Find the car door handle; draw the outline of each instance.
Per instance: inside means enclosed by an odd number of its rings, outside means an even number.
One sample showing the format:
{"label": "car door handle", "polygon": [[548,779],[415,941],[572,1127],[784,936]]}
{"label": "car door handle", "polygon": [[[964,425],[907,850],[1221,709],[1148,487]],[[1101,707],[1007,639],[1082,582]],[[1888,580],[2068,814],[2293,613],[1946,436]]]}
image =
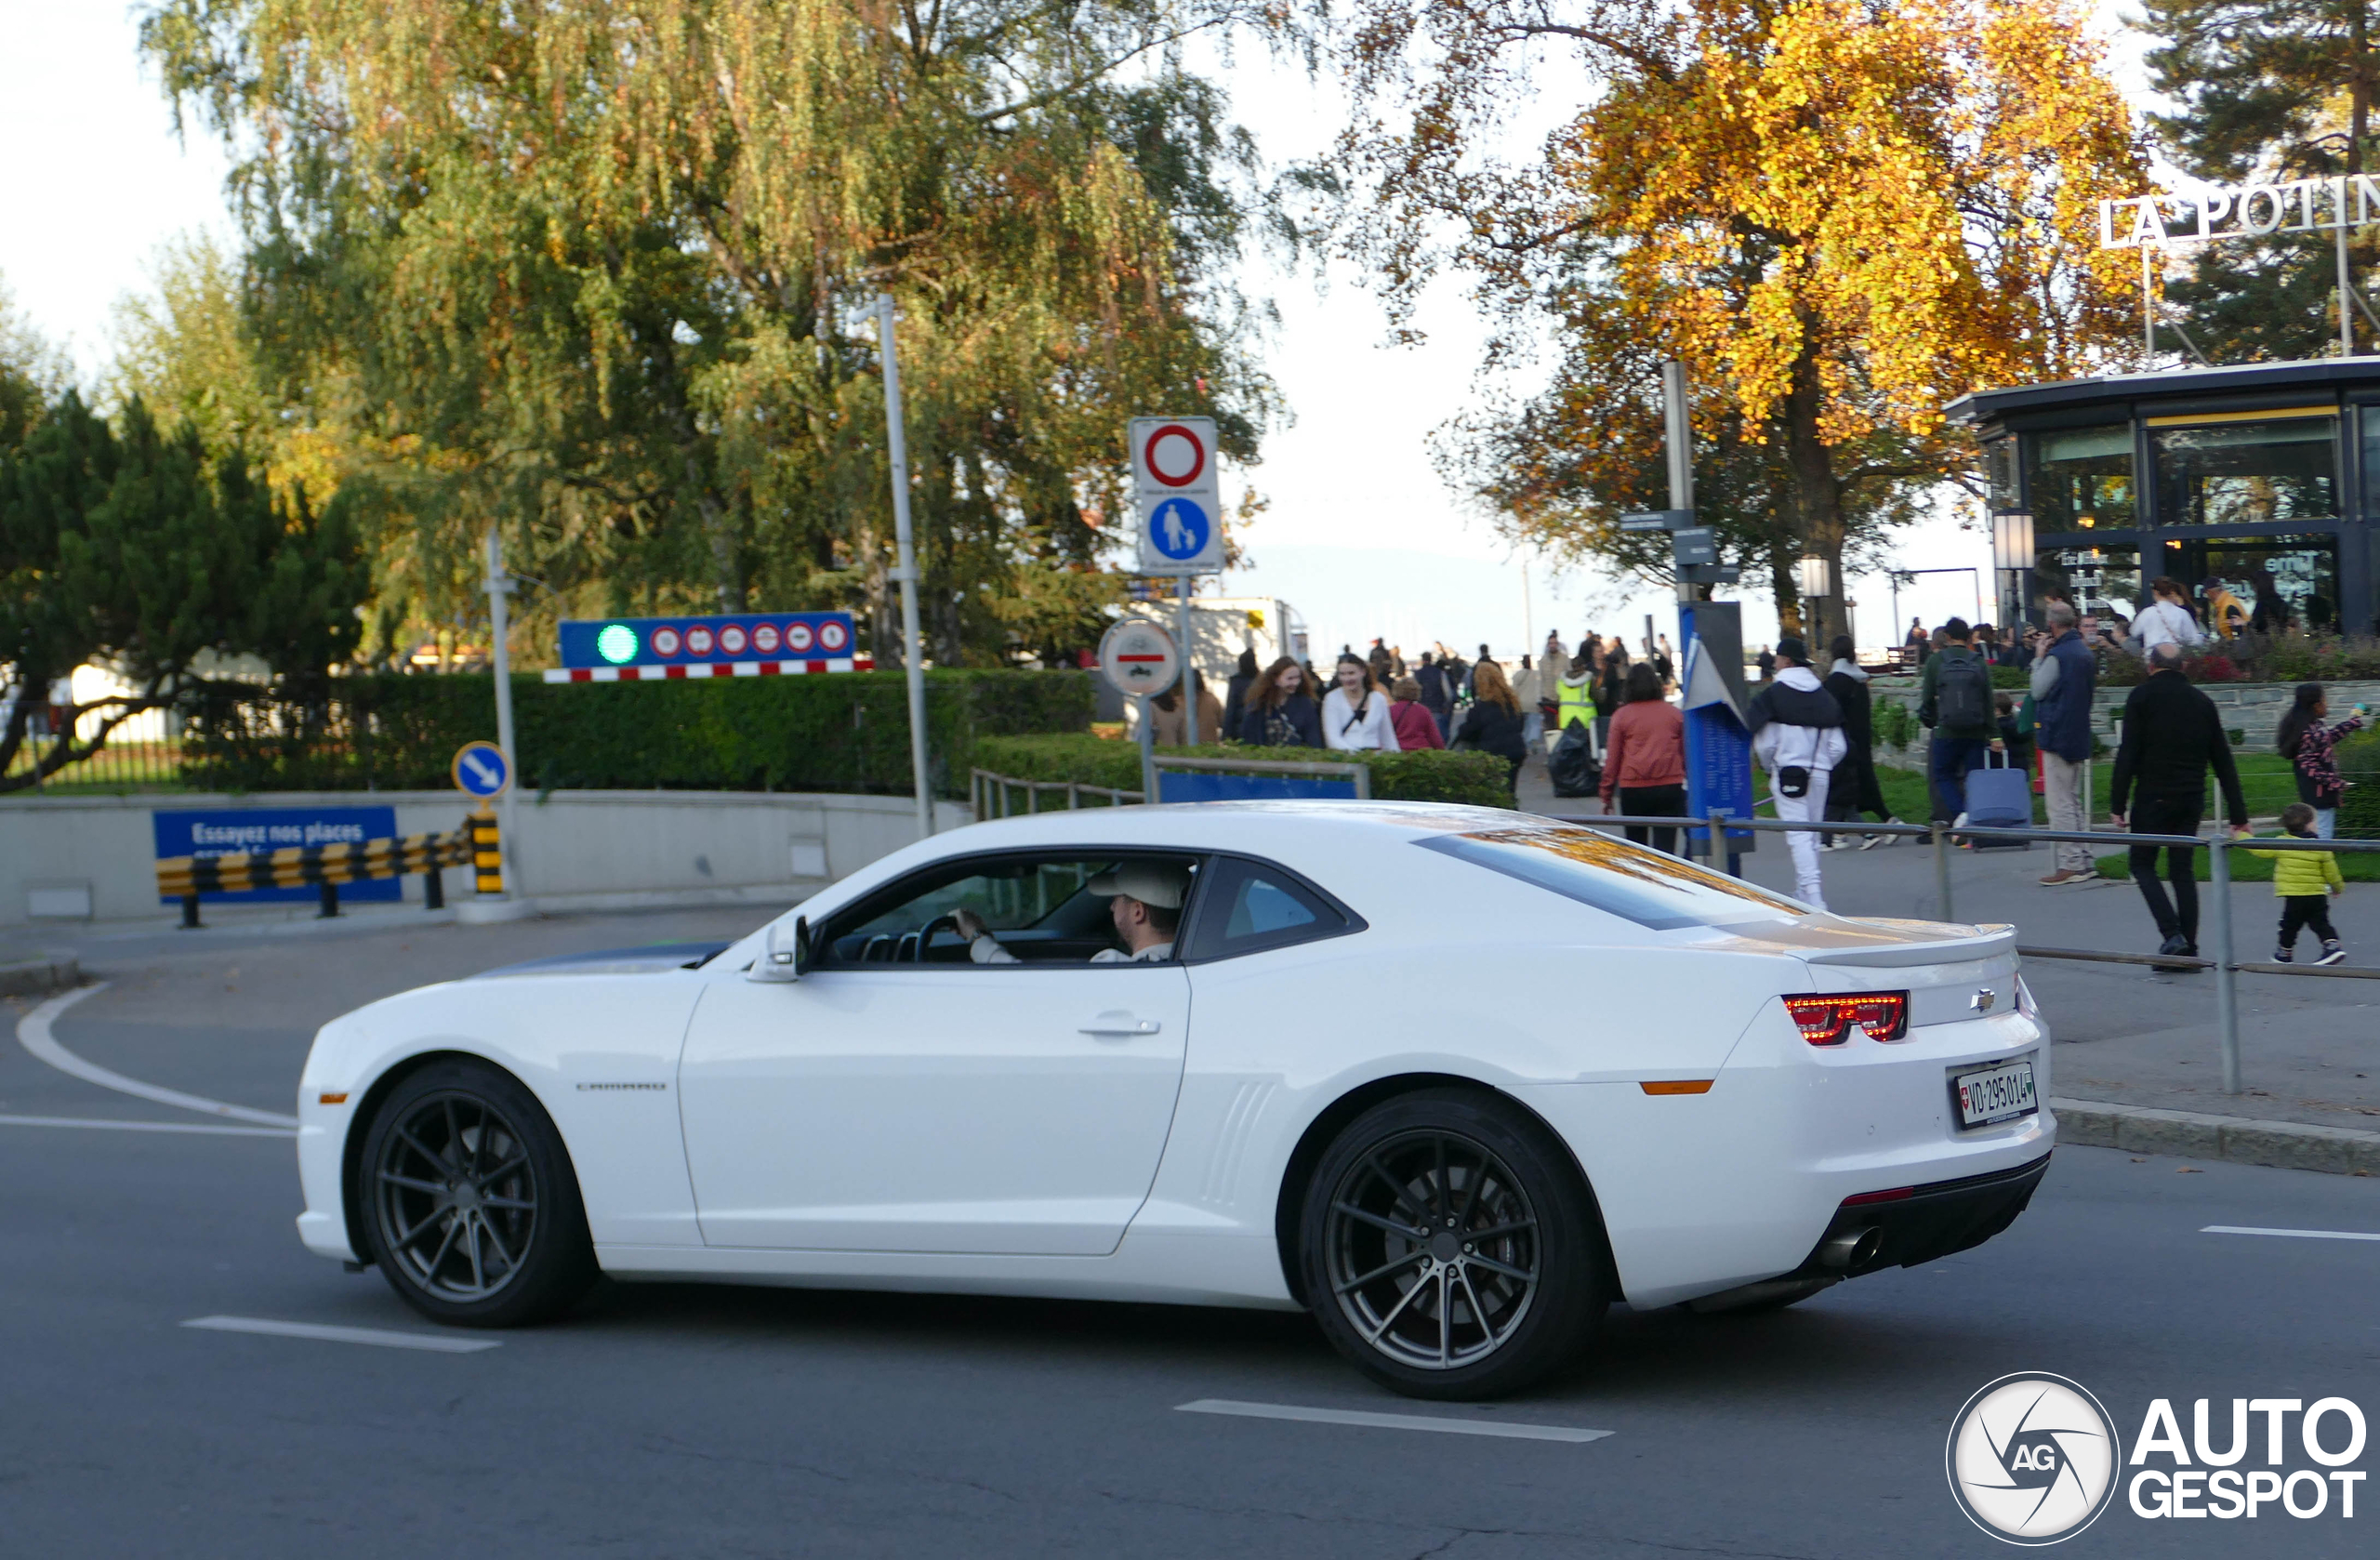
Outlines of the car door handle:
{"label": "car door handle", "polygon": [[1091,1037],[1113,1038],[1144,1037],[1159,1033],[1162,1025],[1158,1021],[1135,1019],[1130,1013],[1100,1013],[1090,1025],[1082,1026],[1078,1032]]}

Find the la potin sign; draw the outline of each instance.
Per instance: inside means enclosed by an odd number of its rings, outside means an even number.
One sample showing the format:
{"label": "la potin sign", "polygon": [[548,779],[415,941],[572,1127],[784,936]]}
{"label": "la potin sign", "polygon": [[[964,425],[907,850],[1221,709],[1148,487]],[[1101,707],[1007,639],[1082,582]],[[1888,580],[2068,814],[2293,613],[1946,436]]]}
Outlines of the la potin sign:
{"label": "la potin sign", "polygon": [[2329,232],[2380,223],[2380,178],[2358,175],[2227,186],[2207,186],[2192,193],[2153,192],[2134,198],[2103,200],[2098,204],[2101,247],[2133,247],[2269,236],[2278,233]]}

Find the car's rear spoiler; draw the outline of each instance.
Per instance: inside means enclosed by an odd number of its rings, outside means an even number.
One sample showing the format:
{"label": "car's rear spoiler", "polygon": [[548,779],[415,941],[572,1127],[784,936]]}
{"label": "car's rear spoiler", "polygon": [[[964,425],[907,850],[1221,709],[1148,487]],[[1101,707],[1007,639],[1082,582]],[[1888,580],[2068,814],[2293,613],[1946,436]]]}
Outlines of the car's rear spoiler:
{"label": "car's rear spoiler", "polygon": [[2016,928],[2009,924],[1995,924],[1963,930],[1957,934],[1855,947],[1814,950],[1802,956],[1809,964],[1876,967],[1898,967],[1990,958],[2016,952]]}

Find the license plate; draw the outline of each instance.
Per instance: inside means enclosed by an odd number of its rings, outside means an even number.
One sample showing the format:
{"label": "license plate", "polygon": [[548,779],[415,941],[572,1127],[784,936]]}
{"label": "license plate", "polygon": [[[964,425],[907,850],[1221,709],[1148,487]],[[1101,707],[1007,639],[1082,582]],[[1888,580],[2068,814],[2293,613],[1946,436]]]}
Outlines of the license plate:
{"label": "license plate", "polygon": [[1959,1113],[1962,1128],[1991,1124],[2037,1112],[2033,1063],[2029,1057],[1980,1069],[1953,1074],[1950,1081],[1952,1103]]}

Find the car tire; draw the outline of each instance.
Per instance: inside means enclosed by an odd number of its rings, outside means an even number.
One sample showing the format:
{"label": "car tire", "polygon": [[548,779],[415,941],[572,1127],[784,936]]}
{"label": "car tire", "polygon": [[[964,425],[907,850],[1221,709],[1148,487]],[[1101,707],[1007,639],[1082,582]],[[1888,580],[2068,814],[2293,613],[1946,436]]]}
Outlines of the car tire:
{"label": "car tire", "polygon": [[579,1300],[599,1275],[574,1169],[559,1133],[534,1095],[514,1077],[484,1063],[441,1060],[404,1077],[379,1101],[365,1131],[356,1198],[370,1255],[399,1296],[421,1315],[448,1325],[502,1329],[549,1320]]}
{"label": "car tire", "polygon": [[1599,1213],[1569,1155],[1547,1129],[1519,1107],[1485,1091],[1434,1089],[1398,1096],[1364,1112],[1339,1133],[1318,1162],[1304,1194],[1297,1258],[1310,1309],[1335,1348],[1373,1379],[1405,1395],[1435,1399],[1484,1400],[1523,1390],[1567,1366],[1585,1345],[1614,1294]]}

